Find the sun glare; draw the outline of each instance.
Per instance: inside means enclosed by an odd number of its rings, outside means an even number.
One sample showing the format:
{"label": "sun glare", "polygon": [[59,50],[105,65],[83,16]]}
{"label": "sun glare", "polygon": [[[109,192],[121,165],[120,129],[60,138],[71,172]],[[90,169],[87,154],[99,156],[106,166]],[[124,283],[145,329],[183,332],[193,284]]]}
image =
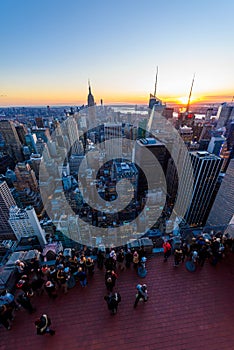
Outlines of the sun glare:
{"label": "sun glare", "polygon": [[[187,105],[188,101],[188,97],[186,96],[181,97],[177,98],[177,102],[178,104]],[[190,103],[196,102],[196,98],[192,97],[191,96]]]}

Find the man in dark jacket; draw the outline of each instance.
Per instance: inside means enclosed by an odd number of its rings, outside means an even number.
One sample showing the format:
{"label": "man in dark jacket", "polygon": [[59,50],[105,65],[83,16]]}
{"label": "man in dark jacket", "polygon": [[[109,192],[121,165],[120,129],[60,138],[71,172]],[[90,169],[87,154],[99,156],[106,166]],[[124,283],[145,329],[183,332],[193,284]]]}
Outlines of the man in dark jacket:
{"label": "man in dark jacket", "polygon": [[126,260],[125,264],[126,268],[130,268],[131,264],[133,260],[133,255],[130,249],[128,249],[128,250],[125,257],[125,262]]}
{"label": "man in dark jacket", "polygon": [[104,297],[105,301],[106,300],[108,307],[108,309],[112,312],[110,313],[115,314],[117,313],[118,305],[121,301],[121,297],[119,293],[117,292],[113,293],[111,293],[107,296]]}
{"label": "man in dark jacket", "polygon": [[43,335],[47,333],[53,336],[55,333],[55,331],[49,328],[51,324],[51,321],[47,314],[43,314],[40,318],[35,321],[36,331],[37,329],[37,335]]}
{"label": "man in dark jacket", "polygon": [[109,270],[107,271],[106,272],[105,277],[105,281],[106,287],[109,292],[113,292],[112,291],[115,285],[117,277],[117,274],[113,271],[115,270]]}
{"label": "man in dark jacket", "polygon": [[17,301],[23,308],[27,310],[30,314],[36,311],[36,310],[32,305],[30,300],[30,296],[26,293],[25,293],[18,295]]}
{"label": "man in dark jacket", "polygon": [[84,272],[81,266],[80,268],[79,266],[78,271],[76,275],[80,282],[80,284],[82,287],[86,287],[87,285],[87,276],[85,270]]}

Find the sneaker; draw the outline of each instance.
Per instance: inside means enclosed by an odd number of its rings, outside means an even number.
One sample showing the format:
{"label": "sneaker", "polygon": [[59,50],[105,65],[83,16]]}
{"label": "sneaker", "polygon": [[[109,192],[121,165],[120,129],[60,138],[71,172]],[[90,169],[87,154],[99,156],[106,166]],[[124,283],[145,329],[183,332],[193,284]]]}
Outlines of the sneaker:
{"label": "sneaker", "polygon": [[11,326],[9,326],[8,325],[7,330],[11,330]]}

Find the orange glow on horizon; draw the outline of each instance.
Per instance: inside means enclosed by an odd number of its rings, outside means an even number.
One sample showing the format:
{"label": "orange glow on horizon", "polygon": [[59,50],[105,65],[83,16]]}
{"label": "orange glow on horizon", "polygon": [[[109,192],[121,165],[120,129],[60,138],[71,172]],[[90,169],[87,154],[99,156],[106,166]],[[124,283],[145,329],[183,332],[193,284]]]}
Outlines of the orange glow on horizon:
{"label": "orange glow on horizon", "polygon": [[[53,93],[48,92],[24,92],[18,93],[14,92],[12,95],[0,95],[0,106],[25,106],[70,105],[80,105],[87,104],[87,91],[82,93],[71,91],[63,91],[53,91]],[[105,92],[97,93],[94,88],[92,91],[97,105],[99,105],[102,98],[105,105],[112,104],[131,104],[148,105],[149,97],[149,93],[145,94],[133,93],[127,94]],[[215,95],[210,95],[192,96],[190,101],[191,105],[199,103],[208,104],[227,102],[231,102],[233,94],[218,93]],[[169,94],[166,96],[158,96],[164,103],[171,104],[175,104],[179,106],[186,106],[188,101],[188,96],[177,96],[167,97],[171,95]]]}

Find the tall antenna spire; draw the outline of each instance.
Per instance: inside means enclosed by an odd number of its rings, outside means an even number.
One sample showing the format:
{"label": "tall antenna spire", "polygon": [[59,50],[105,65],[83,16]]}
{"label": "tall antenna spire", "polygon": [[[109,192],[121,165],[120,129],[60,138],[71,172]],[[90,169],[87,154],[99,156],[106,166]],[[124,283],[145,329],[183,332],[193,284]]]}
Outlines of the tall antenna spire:
{"label": "tall antenna spire", "polygon": [[90,79],[88,79],[88,85],[90,94],[91,92],[91,88]]}
{"label": "tall antenna spire", "polygon": [[187,105],[186,109],[186,113],[189,113],[189,111],[191,96],[193,87],[195,76],[195,72],[194,74],[191,87],[189,96]]}
{"label": "tall antenna spire", "polygon": [[154,97],[156,97],[157,84],[158,72],[158,65],[157,68],[156,73],[155,86],[154,93]]}

